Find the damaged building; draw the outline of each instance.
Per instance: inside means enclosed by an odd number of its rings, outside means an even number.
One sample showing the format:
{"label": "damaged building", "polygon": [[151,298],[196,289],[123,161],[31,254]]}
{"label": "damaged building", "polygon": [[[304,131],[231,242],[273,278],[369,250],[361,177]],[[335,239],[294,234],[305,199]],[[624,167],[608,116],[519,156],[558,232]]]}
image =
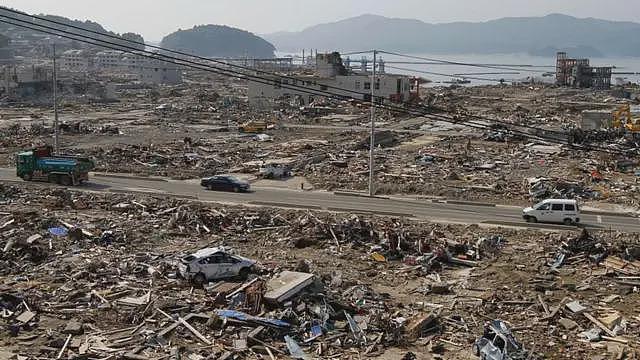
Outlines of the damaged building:
{"label": "damaged building", "polygon": [[556,77],[556,84],[560,86],[565,86],[579,88],[591,88],[599,90],[605,90],[611,88],[612,67],[594,67],[590,65],[590,59],[581,59],[569,58],[565,52],[560,52],[557,54]]}
{"label": "damaged building", "polygon": [[[335,52],[326,54],[317,54],[314,74],[282,74],[282,76],[264,76],[265,80],[260,79],[249,82],[248,89],[249,104],[256,107],[267,107],[276,100],[293,101],[300,105],[307,105],[312,103],[317,99],[323,97],[321,93],[327,91],[340,96],[359,98],[366,101],[370,101],[371,97],[370,93],[372,89],[371,72],[364,69],[357,71],[349,69],[345,66],[339,53]],[[410,99],[410,94],[412,82],[410,76],[386,73],[383,66],[376,64],[379,71],[374,84],[375,95],[390,102],[402,102]],[[315,90],[320,94],[309,94]],[[296,87],[305,87],[300,90]]]}
{"label": "damaged building", "polygon": [[179,66],[159,60],[151,59],[146,56],[137,55],[121,51],[111,50],[107,50],[96,53],[86,50],[68,50],[63,53],[61,57],[61,69],[73,72],[91,72],[104,73],[125,74],[130,75],[134,78],[145,84],[168,85],[176,85],[182,83],[182,71]]}

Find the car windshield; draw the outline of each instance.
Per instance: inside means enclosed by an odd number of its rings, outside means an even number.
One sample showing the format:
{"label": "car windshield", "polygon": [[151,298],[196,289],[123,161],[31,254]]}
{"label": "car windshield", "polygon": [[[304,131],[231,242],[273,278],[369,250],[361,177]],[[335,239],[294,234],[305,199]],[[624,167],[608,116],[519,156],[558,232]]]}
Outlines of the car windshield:
{"label": "car windshield", "polygon": [[239,179],[233,176],[226,176],[225,178],[230,182],[237,183],[242,182]]}
{"label": "car windshield", "polygon": [[535,204],[534,209],[539,210],[549,210],[550,206],[550,203],[540,203],[536,205]]}

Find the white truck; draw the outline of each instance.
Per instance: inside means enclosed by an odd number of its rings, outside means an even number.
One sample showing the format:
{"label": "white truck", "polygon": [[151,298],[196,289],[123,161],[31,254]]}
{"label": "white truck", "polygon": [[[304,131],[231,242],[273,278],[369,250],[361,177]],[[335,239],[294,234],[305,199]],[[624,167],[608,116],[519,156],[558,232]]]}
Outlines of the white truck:
{"label": "white truck", "polygon": [[575,225],[580,223],[580,209],[576,200],[564,199],[546,199],[535,205],[523,209],[523,219],[531,223],[541,222],[544,223],[561,223],[567,225]]}

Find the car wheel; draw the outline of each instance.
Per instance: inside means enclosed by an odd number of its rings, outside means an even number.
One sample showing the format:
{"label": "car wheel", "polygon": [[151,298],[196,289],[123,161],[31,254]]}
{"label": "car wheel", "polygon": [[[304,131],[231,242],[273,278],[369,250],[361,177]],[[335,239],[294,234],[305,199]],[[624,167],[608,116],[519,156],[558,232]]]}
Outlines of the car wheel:
{"label": "car wheel", "polygon": [[240,189],[237,187],[233,187],[233,192],[238,193]]}
{"label": "car wheel", "polygon": [[206,187],[209,191],[213,191],[214,190],[214,186],[210,184],[209,183]]}
{"label": "car wheel", "polygon": [[242,268],[239,273],[239,277],[243,280],[246,280],[249,276],[251,271],[250,268],[245,268],[247,267],[243,268]]}
{"label": "car wheel", "polygon": [[537,219],[534,217],[532,216],[528,216],[530,217],[527,217],[526,221],[529,223],[537,223]]}
{"label": "car wheel", "polygon": [[57,184],[59,182],[59,178],[58,175],[52,174],[48,176],[48,182],[51,183]]}
{"label": "car wheel", "polygon": [[32,179],[32,178],[31,174],[26,173],[22,175],[22,179],[25,181],[31,181]]}
{"label": "car wheel", "polygon": [[570,226],[574,225],[574,221],[572,219],[568,218],[566,219],[564,219],[563,223],[565,224],[563,225]]}
{"label": "car wheel", "polygon": [[60,178],[60,184],[64,186],[69,186],[72,184],[72,180],[70,176],[66,175],[62,175]]}
{"label": "car wheel", "polygon": [[194,284],[199,287],[204,287],[204,286],[206,283],[207,282],[205,277],[204,274],[200,273],[194,276],[193,281]]}

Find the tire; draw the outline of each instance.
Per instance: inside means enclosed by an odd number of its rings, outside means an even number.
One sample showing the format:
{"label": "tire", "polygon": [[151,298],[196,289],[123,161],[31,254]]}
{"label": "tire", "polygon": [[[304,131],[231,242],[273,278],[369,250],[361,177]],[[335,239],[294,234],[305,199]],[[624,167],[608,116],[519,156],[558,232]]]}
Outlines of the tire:
{"label": "tire", "polygon": [[534,217],[532,216],[528,216],[530,217],[527,217],[526,221],[529,223],[537,223],[537,219]]}
{"label": "tire", "polygon": [[233,192],[238,193],[240,189],[237,187],[233,187]]}
{"label": "tire", "polygon": [[48,175],[48,182],[51,183],[55,184],[59,183],[59,176],[54,174],[50,174],[52,175]]}
{"label": "tire", "polygon": [[203,273],[199,273],[195,275],[192,280],[195,286],[203,288],[207,281],[206,278]]}
{"label": "tire", "polygon": [[28,173],[26,173],[22,175],[22,179],[25,181],[31,181],[32,179],[32,175]]}
{"label": "tire", "polygon": [[205,187],[210,191],[213,191],[214,189],[213,185],[210,184]]}
{"label": "tire", "polygon": [[72,180],[70,176],[68,175],[63,175],[59,177],[60,184],[64,186],[68,186],[72,185]]}
{"label": "tire", "polygon": [[244,267],[246,268],[242,268],[239,273],[239,276],[241,280],[245,280],[249,277],[251,270],[250,268]]}
{"label": "tire", "polygon": [[567,226],[572,226],[574,225],[574,221],[572,219],[568,218],[563,220],[563,224]]}

